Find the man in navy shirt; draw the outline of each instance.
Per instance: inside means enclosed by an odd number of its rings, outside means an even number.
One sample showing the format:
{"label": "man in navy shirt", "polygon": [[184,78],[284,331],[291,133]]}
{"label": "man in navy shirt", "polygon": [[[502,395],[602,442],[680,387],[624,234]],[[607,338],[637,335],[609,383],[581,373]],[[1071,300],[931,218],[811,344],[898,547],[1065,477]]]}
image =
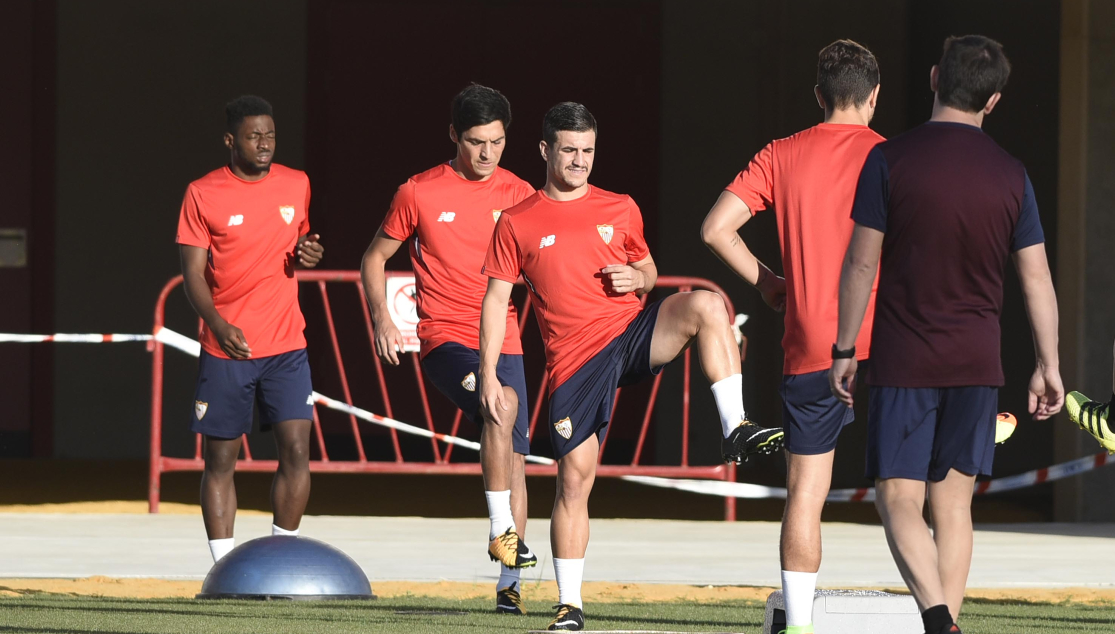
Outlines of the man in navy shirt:
{"label": "man in navy shirt", "polygon": [[[838,398],[851,407],[856,364],[854,346],[878,267],[880,274],[867,380],[871,386],[868,428],[867,476],[875,480],[877,505],[896,564],[922,611],[926,634],[960,632],[954,621],[961,607],[972,554],[971,499],[976,475],[991,473],[998,391],[1003,382],[1000,349],[1004,270],[1010,255],[1019,273],[1035,345],[1036,367],[1029,384],[1029,410],[1038,421],[1060,411],[1064,398],[1057,353],[1057,307],[1033,190],[1023,164],[1000,148],[980,127],[999,101],[1011,69],[999,42],[973,35],[946,40],[941,61],[931,71],[931,87],[936,94],[931,121],[872,149],[861,173],[852,214],[856,224],[841,274],[839,321],[829,385]],[[931,535],[922,515],[927,489],[934,531]]]}

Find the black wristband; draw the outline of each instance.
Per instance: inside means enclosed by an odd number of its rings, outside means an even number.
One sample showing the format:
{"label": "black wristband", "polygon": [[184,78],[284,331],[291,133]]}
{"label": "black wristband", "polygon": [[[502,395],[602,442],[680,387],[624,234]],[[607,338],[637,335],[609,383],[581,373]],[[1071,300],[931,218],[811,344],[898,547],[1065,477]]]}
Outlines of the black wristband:
{"label": "black wristband", "polygon": [[854,344],[850,349],[842,350],[834,343],[832,347],[832,360],[852,358],[855,357],[856,353]]}

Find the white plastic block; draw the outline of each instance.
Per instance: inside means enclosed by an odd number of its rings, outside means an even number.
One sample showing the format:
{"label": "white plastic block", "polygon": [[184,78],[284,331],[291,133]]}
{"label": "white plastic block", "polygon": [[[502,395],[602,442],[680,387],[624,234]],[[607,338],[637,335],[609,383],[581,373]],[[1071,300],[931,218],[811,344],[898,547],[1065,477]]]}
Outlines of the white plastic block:
{"label": "white plastic block", "polygon": [[[819,634],[920,634],[924,631],[920,614],[913,596],[861,590],[820,590],[815,593],[813,608],[813,622],[815,631]],[[768,597],[762,634],[779,634],[785,627],[784,601],[781,590],[777,590]]]}

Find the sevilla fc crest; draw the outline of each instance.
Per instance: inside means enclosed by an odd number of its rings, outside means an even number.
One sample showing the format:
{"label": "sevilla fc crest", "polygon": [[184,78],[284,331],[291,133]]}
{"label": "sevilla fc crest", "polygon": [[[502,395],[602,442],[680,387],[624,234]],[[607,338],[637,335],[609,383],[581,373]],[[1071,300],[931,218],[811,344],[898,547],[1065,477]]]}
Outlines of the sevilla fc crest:
{"label": "sevilla fc crest", "polygon": [[289,225],[293,221],[295,214],[295,208],[292,206],[281,206],[279,209],[280,214],[284,221]]}
{"label": "sevilla fc crest", "polygon": [[203,419],[207,411],[208,405],[206,402],[199,401],[195,401],[195,415],[199,421]]}
{"label": "sevilla fc crest", "polygon": [[555,430],[565,439],[570,439],[572,432],[572,427],[570,418],[567,417],[555,423]]}
{"label": "sevilla fc crest", "polygon": [[497,222],[502,213],[502,209],[494,209],[493,211],[492,209],[493,220]]}
{"label": "sevilla fc crest", "polygon": [[599,231],[600,236],[606,244],[610,244],[612,238],[614,233],[613,225],[597,225],[598,233]]}
{"label": "sevilla fc crest", "polygon": [[474,372],[469,372],[461,382],[462,387],[468,391],[475,392],[476,388],[476,380]]}

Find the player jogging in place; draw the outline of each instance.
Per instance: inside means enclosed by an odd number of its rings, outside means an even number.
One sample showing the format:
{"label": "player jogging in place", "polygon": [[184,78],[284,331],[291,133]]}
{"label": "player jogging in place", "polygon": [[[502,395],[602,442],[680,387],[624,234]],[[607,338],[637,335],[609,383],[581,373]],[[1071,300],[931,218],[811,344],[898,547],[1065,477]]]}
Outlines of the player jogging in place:
{"label": "player jogging in place", "polygon": [[[852,216],[856,224],[841,273],[839,323],[829,388],[850,407],[856,367],[855,345],[878,269],[878,290],[867,380],[870,385],[867,476],[876,482],[876,503],[893,557],[922,614],[926,634],[955,633],[971,562],[973,539],[971,504],[976,474],[991,475],[999,389],[1004,381],[1000,355],[1002,301],[1006,261],[1012,257],[1020,280],[1035,345],[1036,366],[1029,384],[1029,409],[1035,420],[1045,420],[1060,411],[1064,400],[1057,347],[1058,314],[1034,192],[1023,164],[1005,152],[980,127],[999,101],[1011,69],[1000,44],[980,35],[946,39],[940,63],[931,70],[930,84],[936,96],[930,121],[873,148],[859,178]],[[927,493],[933,533],[922,516]]]}
{"label": "player jogging in place", "polygon": [[[832,337],[837,325],[840,266],[854,227],[850,215],[860,170],[868,153],[883,138],[869,128],[879,91],[879,69],[873,53],[855,42],[840,39],[819,52],[816,99],[825,114],[823,123],[765,146],[720,196],[702,226],[702,238],[724,263],[760,291],[770,307],[785,311],[784,376],[781,387],[787,468],[787,494],[780,545],[782,585],[787,627],[783,634],[811,634],[813,601],[821,558],[821,513],[830,488],[835,447],[842,428],[853,421],[853,412],[834,397],[828,386]],[[737,232],[755,213],[772,207],[776,213],[785,281],[756,259]],[[874,307],[870,301],[856,344],[858,360],[867,359]]]}
{"label": "player jogging in place", "polygon": [[310,494],[309,442],[313,413],[312,387],[294,269],[315,267],[324,253],[317,236],[309,233],[310,182],[304,172],[273,163],[276,141],[271,104],[256,96],[243,96],[226,105],[227,129],[223,139],[232,156],[229,164],[189,184],[183,201],[177,235],[187,298],[204,322],[201,334],[201,351],[191,430],[203,435],[204,470],[201,481],[201,506],[210,548],[215,563],[232,549],[236,499],[233,475],[243,436],[252,428],[254,406],[258,406],[262,430],[274,429],[279,465],[272,485],[273,535],[296,535]]}
{"label": "player jogging in place", "polygon": [[550,435],[558,465],[557,494],[551,522],[551,543],[560,599],[550,630],[573,631],[585,628],[580,591],[589,532],[588,499],[595,476],[600,440],[606,434],[616,389],[652,376],[692,344],[697,347],[704,374],[710,380],[726,436],[725,460],[742,460],[755,453],[770,453],[781,447],[782,430],[764,428],[747,421],[743,407],[740,356],[722,297],[706,291],[678,293],[642,308],[639,297],[653,289],[658,273],[644,238],[641,212],[630,197],[589,186],[597,133],[596,120],[583,105],[567,102],[556,105],[544,116],[541,154],[547,164],[546,187],[501,215],[483,267],[489,279],[482,310],[480,336],[480,384],[482,408],[494,417],[511,407],[498,373],[498,360],[507,322],[508,297],[520,273],[537,303],[537,315],[547,354]]}
{"label": "player jogging in place", "polygon": [[521,344],[514,305],[507,301],[505,335],[501,337],[496,366],[507,407],[487,417],[481,409],[477,389],[480,310],[487,282],[480,270],[497,220],[503,211],[533,194],[535,190],[512,173],[498,166],[511,122],[510,106],[505,96],[493,89],[472,83],[452,99],[449,135],[456,147],[456,158],[410,178],[400,187],[381,226],[362,260],[363,285],[374,323],[376,355],[386,364],[397,365],[404,342],[388,311],[384,269],[386,261],[407,241],[417,286],[418,335],[421,341],[421,364],[427,376],[481,431],[481,464],[490,519],[489,556],[502,564],[497,586],[497,612],[522,615],[520,568],[534,566],[537,559],[522,540],[527,523],[527,494],[524,456],[529,453],[527,396]]}
{"label": "player jogging in place", "polygon": [[1095,438],[1105,450],[1111,453],[1115,453],[1115,431],[1112,427],[1112,409],[1115,405],[1115,350],[1113,350],[1112,398],[1107,403],[1089,400],[1082,393],[1074,391],[1069,393],[1066,398],[1066,407],[1072,421]]}

